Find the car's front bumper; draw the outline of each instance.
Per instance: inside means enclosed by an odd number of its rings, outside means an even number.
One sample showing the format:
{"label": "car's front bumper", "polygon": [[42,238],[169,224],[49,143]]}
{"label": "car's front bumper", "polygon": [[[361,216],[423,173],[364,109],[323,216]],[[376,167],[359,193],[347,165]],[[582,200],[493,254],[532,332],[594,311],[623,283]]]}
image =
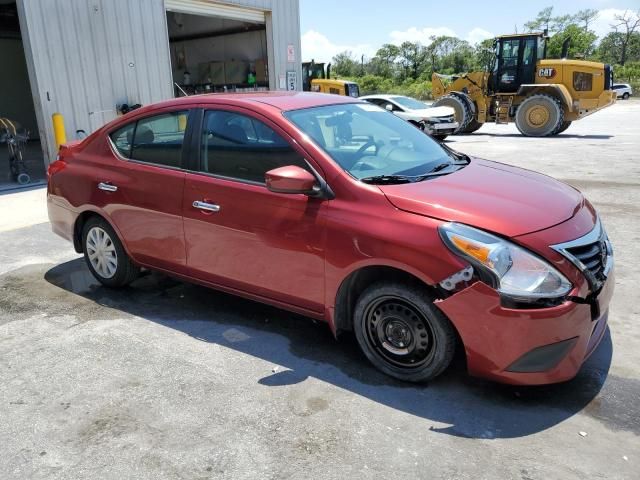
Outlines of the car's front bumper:
{"label": "car's front bumper", "polygon": [[577,374],[581,366],[598,345],[606,330],[609,304],[614,288],[614,274],[613,268],[597,298],[599,317],[593,320],[591,305],[567,301],[556,307],[533,309],[518,309],[502,307],[498,292],[480,281],[467,288],[435,304],[444,312],[457,328],[465,348],[469,374],[505,383],[525,385],[548,384],[569,380]]}
{"label": "car's front bumper", "polygon": [[434,123],[425,122],[424,129],[430,134],[441,135],[445,134],[448,135],[452,134],[457,130],[459,126],[459,122]]}

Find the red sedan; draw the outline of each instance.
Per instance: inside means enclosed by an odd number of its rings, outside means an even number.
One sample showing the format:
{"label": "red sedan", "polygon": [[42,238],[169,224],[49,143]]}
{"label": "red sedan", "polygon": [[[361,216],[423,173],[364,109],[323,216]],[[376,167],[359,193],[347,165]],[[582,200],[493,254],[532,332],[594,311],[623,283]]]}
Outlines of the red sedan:
{"label": "red sedan", "polygon": [[393,115],[371,104],[333,95],[286,93],[191,96],[140,108],[101,128],[83,141],[63,146],[49,169],[48,206],[52,228],[82,252],[93,275],[107,287],[122,287],[134,281],[143,267],[327,321],[334,334],[352,330],[366,357],[379,369],[397,379],[417,382],[432,379],[447,368],[458,346],[464,349],[470,374],[512,384],[544,384],[572,379],[603,337],[614,283],[612,247],[596,212],[580,192],[545,175],[459,154]]}

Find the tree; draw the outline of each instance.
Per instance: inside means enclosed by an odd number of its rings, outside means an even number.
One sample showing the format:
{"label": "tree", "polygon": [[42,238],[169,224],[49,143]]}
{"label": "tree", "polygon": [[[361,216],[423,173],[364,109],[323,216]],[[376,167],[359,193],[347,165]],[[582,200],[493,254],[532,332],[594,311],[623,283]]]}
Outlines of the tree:
{"label": "tree", "polygon": [[417,79],[425,62],[425,50],[421,43],[405,41],[399,46],[399,56],[400,62],[403,68],[405,78],[409,76],[414,79]]}
{"label": "tree", "polygon": [[620,28],[622,36],[620,37],[621,43],[621,49],[620,64],[624,65],[627,59],[627,55],[629,44],[633,35],[640,26],[640,10],[635,13],[626,10],[622,15],[617,14],[613,17],[617,23],[611,25],[617,33]]}
{"label": "tree", "polygon": [[574,16],[574,20],[579,24],[584,24],[584,30],[587,31],[589,30],[589,26],[592,22],[596,20],[599,15],[599,11],[594,9],[585,9],[580,11]]}
{"label": "tree", "polygon": [[549,40],[547,46],[547,54],[549,58],[560,58],[562,51],[562,45],[567,38],[570,38],[570,41],[568,54],[569,58],[579,57],[583,58],[592,54],[594,50],[594,46],[597,36],[592,32],[584,29],[576,24],[570,24],[561,31],[553,35]]}
{"label": "tree", "polygon": [[494,51],[494,39],[486,39],[478,44],[475,48],[475,55],[477,67],[481,70],[492,71],[495,52]]}
{"label": "tree", "polygon": [[524,28],[529,31],[537,31],[545,29],[551,31],[550,28],[553,16],[553,5],[540,11],[535,19],[529,22],[525,23]]}
{"label": "tree", "polygon": [[371,70],[374,75],[389,77],[394,76],[395,70],[396,62],[400,54],[400,50],[399,47],[393,44],[384,44],[376,53],[374,57],[371,61]]}
{"label": "tree", "polygon": [[[602,38],[598,47],[598,56],[599,60],[605,63],[623,65],[622,61],[623,45],[625,41],[625,35],[621,32],[611,32]],[[640,61],[640,32],[634,32],[630,37],[625,52],[625,63],[636,61]]]}
{"label": "tree", "polygon": [[332,60],[332,70],[335,74],[339,76],[350,77],[357,75],[359,71],[359,65],[357,61],[353,58],[351,51],[344,51],[334,56]]}

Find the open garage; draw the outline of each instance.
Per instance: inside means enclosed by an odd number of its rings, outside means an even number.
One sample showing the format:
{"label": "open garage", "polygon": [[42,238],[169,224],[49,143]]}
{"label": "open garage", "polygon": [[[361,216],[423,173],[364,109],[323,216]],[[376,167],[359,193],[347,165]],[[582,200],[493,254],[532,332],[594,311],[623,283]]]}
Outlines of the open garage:
{"label": "open garage", "polygon": [[[41,2],[1,0],[2,11],[12,13],[2,16],[3,33],[0,48],[11,53],[17,67],[3,73],[3,82],[10,81],[11,91],[18,89],[11,99],[20,103],[21,112],[8,112],[28,129],[36,143],[28,143],[38,159],[38,169],[30,168],[33,178],[44,178],[44,168],[56,158],[57,148],[51,119],[55,112],[63,115],[67,140],[81,139],[136,105],[144,105],[177,96],[228,91],[301,89],[301,84],[285,80],[301,78],[299,4],[298,0],[238,0],[221,2],[213,0],[156,0],[93,2],[82,0],[56,0]],[[7,185],[13,188],[18,184],[7,181]]]}

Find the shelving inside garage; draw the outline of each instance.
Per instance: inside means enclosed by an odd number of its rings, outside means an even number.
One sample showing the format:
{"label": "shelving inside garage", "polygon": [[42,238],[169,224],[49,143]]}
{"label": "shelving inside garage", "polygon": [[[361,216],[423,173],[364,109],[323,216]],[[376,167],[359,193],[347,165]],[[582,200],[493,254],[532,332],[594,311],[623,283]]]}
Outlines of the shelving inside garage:
{"label": "shelving inside garage", "polygon": [[265,90],[269,90],[268,61],[266,27],[265,22],[249,18],[245,19],[167,11],[167,23],[175,96],[215,92]]}

